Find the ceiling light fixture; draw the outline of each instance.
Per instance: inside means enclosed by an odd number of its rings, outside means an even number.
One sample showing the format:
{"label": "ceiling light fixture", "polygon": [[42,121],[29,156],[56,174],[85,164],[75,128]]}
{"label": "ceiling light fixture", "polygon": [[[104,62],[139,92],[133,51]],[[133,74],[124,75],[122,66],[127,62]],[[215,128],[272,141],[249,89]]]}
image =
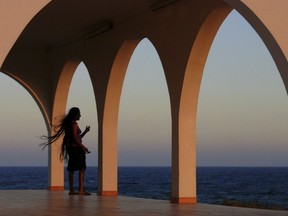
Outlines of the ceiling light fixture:
{"label": "ceiling light fixture", "polygon": [[113,23],[111,20],[107,20],[109,21],[106,21],[99,23],[98,24],[94,26],[94,28],[83,35],[82,38],[84,40],[88,40],[95,37],[108,31],[112,29],[114,24]]}
{"label": "ceiling light fixture", "polygon": [[178,0],[159,0],[161,1],[157,1],[156,3],[150,5],[150,9],[153,11],[157,11],[169,5],[173,4]]}

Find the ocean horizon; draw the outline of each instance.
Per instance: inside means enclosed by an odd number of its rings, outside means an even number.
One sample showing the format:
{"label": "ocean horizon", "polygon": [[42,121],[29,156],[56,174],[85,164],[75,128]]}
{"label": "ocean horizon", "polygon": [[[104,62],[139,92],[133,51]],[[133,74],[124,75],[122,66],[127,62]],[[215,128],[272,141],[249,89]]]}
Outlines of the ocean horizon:
{"label": "ocean horizon", "polygon": [[[271,209],[288,210],[288,167],[211,167],[213,166],[197,167],[197,200],[199,203],[236,206]],[[169,200],[171,191],[171,167],[167,166],[120,166],[118,169],[118,189],[119,195],[125,196],[165,200]],[[47,189],[48,185],[48,166],[0,166],[0,190],[26,190],[30,189],[35,190]],[[86,190],[93,193],[97,193],[97,166],[88,166],[86,171],[85,180],[85,186]],[[67,171],[64,168],[65,176],[64,189],[68,189]],[[75,188],[77,188],[78,183],[75,177]]]}

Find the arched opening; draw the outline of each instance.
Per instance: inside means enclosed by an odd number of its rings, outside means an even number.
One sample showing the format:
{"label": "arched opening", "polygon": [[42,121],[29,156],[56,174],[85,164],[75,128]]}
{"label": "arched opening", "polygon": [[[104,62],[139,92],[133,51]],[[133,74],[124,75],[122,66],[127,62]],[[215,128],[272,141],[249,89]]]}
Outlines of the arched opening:
{"label": "arched opening", "polygon": [[[87,69],[84,63],[82,61],[78,66],[74,74],[70,85],[66,108],[67,112],[71,107],[79,107],[81,112],[81,118],[78,123],[79,128],[83,131],[88,124],[91,128],[89,133],[87,133],[83,139],[83,142],[91,152],[91,154],[87,154],[86,157],[87,168],[85,176],[85,186],[87,191],[96,192],[97,190],[97,176],[98,154],[98,150],[97,146],[98,142],[98,122],[96,108],[96,103],[92,83]],[[66,178],[65,183],[65,188],[68,188],[68,181]],[[75,178],[75,185],[78,185],[78,178]],[[65,178],[69,175],[66,173]]]}
{"label": "arched opening", "polygon": [[[281,203],[281,197],[283,185],[278,181],[277,185],[270,183],[281,177],[284,183],[288,177],[282,174],[287,171],[275,167],[287,166],[288,161],[285,152],[288,151],[286,126],[288,118],[287,112],[288,104],[286,91],[278,70],[270,54],[261,39],[249,24],[234,10],[221,26],[211,48],[203,76],[199,98],[197,116],[197,166],[229,167],[231,168],[198,168],[198,198],[199,202],[211,203],[214,198],[217,204],[242,203],[243,205],[251,203],[270,206],[278,206],[285,207],[285,203]],[[236,167],[247,167],[241,169]]]}
{"label": "arched opening", "polygon": [[0,178],[1,180],[0,189],[47,189],[47,183],[48,169],[47,166],[47,152],[44,151],[38,146],[41,141],[40,136],[47,133],[46,125],[40,110],[33,98],[21,85],[11,78],[0,72],[0,91],[1,109],[0,116],[1,120],[0,143],[0,161],[1,167]]}
{"label": "arched opening", "polygon": [[[157,52],[151,42],[146,37],[138,45],[134,51],[129,63],[124,82],[121,97],[119,113],[119,132],[118,138],[119,152],[118,156],[119,170],[119,193],[130,196],[146,197],[151,198],[166,199],[170,199],[170,186],[164,185],[160,182],[170,182],[171,152],[171,121],[170,106],[167,85],[165,80],[163,68]],[[159,176],[159,172],[164,175]]]}

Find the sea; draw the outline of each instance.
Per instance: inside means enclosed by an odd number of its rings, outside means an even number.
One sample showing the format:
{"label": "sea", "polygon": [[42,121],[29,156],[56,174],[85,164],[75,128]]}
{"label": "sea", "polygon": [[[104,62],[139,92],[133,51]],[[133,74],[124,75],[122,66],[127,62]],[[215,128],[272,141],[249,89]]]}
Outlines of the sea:
{"label": "sea", "polygon": [[[288,167],[197,167],[197,201],[200,203],[235,206],[256,208],[280,210],[288,210]],[[118,174],[118,191],[120,195],[124,196],[146,198],[152,199],[169,200],[171,191],[171,167],[119,167]],[[0,190],[40,190],[47,189],[48,181],[48,167],[0,167]],[[97,167],[88,167],[85,176],[85,186],[86,190],[93,193],[97,193]],[[67,172],[65,170],[65,189],[68,189]],[[79,185],[75,176],[75,186]]]}

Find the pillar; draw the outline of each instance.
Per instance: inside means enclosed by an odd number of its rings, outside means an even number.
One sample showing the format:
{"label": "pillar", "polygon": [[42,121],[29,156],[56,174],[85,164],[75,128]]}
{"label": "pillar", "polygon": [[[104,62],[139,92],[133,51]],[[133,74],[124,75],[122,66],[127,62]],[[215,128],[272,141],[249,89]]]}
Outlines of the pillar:
{"label": "pillar", "polygon": [[118,124],[118,116],[121,93],[126,72],[129,62],[133,52],[140,40],[128,40],[123,42],[118,51],[112,66],[111,72],[108,80],[107,81],[107,90],[101,89],[98,94],[98,99],[97,103],[98,107],[97,112],[98,110],[99,144],[98,150],[99,154],[98,159],[98,194],[104,196],[114,196],[118,195]]}
{"label": "pillar", "polygon": [[114,126],[113,128],[113,121],[112,124],[106,125],[99,125],[99,146],[98,153],[99,151],[98,162],[98,195],[103,196],[118,196],[118,166],[117,143],[117,128],[116,131]]}
{"label": "pillar", "polygon": [[48,157],[49,157],[48,161],[49,173],[49,181],[48,183],[49,187],[48,189],[52,191],[63,191],[64,189],[64,162],[62,161],[60,161],[60,155],[61,143],[62,139],[57,141],[50,146],[49,147],[49,153]]}
{"label": "pillar", "polygon": [[195,124],[193,119],[187,119],[182,117],[178,118],[179,124],[176,118],[172,123],[172,185],[171,202],[180,204],[187,203],[194,204],[197,202],[196,193],[196,136],[194,128]]}
{"label": "pillar", "polygon": [[[51,120],[53,126],[58,125],[63,117],[66,113],[66,108],[69,90],[70,85],[75,71],[79,65],[80,61],[68,61],[60,70],[59,76],[60,75],[55,93],[53,106]],[[64,190],[64,161],[60,161],[60,156],[61,148],[63,137],[62,136],[51,145],[49,147],[48,163],[49,169],[49,189],[54,191],[59,190]],[[50,128],[50,135],[54,135],[54,128]]]}
{"label": "pillar", "polygon": [[208,53],[214,38],[219,28],[226,17],[230,13],[231,9],[230,7],[224,4],[213,10],[208,16],[203,23],[197,34],[197,36],[193,44],[187,63],[181,88],[181,94],[175,96],[175,97],[171,104],[172,104],[172,188],[171,203],[185,203],[194,204],[197,202],[196,165],[196,131],[198,99],[202,77]]}
{"label": "pillar", "polygon": [[[60,156],[61,148],[63,137],[61,137],[49,146],[48,162],[49,174],[48,179],[49,177],[48,184],[49,190],[56,191],[60,191],[64,190],[64,161],[60,161]],[[52,120],[52,125],[57,125],[59,124],[60,116],[64,116],[62,115],[66,113],[63,109],[61,113],[60,111],[56,112],[54,111],[52,116],[53,122]],[[54,133],[54,128],[50,128],[50,133],[48,134],[53,135]],[[57,109],[57,106],[54,106],[54,110],[58,110]],[[59,105],[58,108],[60,108]]]}

